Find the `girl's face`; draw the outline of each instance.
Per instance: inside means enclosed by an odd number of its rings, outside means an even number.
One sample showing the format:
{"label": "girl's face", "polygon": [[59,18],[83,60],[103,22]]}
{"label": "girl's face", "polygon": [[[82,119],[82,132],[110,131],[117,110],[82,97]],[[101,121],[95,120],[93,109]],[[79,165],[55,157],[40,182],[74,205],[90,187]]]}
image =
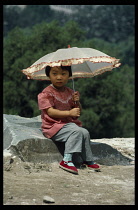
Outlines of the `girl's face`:
{"label": "girl's face", "polygon": [[69,76],[69,71],[65,69],[63,69],[59,66],[60,67],[52,67],[50,71],[49,76],[50,79],[52,84],[53,84],[55,88],[59,89],[63,87],[68,82]]}

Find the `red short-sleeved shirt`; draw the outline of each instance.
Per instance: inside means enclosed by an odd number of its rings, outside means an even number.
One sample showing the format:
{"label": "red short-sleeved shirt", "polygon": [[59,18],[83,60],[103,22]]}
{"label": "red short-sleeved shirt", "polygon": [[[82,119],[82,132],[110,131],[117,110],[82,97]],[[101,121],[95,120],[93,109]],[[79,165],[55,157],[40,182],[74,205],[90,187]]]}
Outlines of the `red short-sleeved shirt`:
{"label": "red short-sleeved shirt", "polygon": [[38,93],[38,102],[39,110],[41,110],[42,126],[42,131],[44,135],[48,138],[50,138],[54,135],[66,124],[72,122],[78,125],[78,126],[82,126],[82,123],[76,118],[68,117],[60,119],[58,118],[52,118],[47,114],[46,109],[52,107],[56,109],[64,111],[65,110],[70,110],[75,107],[75,105],[72,99],[73,90],[67,87],[64,87],[64,90],[60,90],[55,88],[53,85],[50,85],[44,89],[39,95]]}

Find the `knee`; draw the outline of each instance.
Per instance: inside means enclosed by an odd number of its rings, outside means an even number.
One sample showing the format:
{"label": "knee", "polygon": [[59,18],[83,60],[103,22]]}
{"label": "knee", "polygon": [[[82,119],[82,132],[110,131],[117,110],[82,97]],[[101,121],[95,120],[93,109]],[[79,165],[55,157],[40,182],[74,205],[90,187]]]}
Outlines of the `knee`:
{"label": "knee", "polygon": [[74,132],[78,133],[82,133],[82,127],[76,126],[78,127],[74,127]]}
{"label": "knee", "polygon": [[82,132],[84,136],[85,137],[91,138],[90,137],[90,135],[88,130],[84,128],[82,128]]}
{"label": "knee", "polygon": [[75,129],[75,131],[81,134],[85,137],[90,137],[89,131],[86,129],[81,127],[77,127],[77,129]]}
{"label": "knee", "polygon": [[83,137],[84,136],[84,132],[82,127],[76,126],[75,128],[74,126],[73,133],[77,133],[75,134],[80,135]]}

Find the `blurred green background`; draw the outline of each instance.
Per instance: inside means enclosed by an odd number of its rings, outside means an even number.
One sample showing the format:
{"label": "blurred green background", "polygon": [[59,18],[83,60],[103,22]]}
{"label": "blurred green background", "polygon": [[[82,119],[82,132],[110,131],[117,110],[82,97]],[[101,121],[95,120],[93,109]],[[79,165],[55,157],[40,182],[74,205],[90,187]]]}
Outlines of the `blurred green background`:
{"label": "blurred green background", "polygon": [[[67,48],[68,44],[72,47],[90,47],[101,51],[113,57],[119,58],[122,65],[114,70],[92,78],[75,79],[75,89],[79,91],[81,95],[81,102],[83,109],[82,114],[80,118],[83,122],[83,126],[88,129],[92,138],[135,137],[135,88],[134,65],[135,61],[134,57],[135,53],[135,5],[3,5],[3,62],[4,60],[3,71],[4,76],[3,83],[3,110],[4,114],[18,115],[24,117],[34,117],[42,113],[38,110],[37,95],[51,82],[43,81],[28,80],[21,70],[26,68],[33,64],[39,58],[60,48]],[[68,86],[72,88],[72,82],[69,81]]]}

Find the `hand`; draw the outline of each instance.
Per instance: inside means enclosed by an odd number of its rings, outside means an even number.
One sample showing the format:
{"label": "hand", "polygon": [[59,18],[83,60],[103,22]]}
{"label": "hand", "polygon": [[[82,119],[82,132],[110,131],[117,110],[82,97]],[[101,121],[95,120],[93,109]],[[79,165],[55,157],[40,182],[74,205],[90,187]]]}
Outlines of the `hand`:
{"label": "hand", "polygon": [[80,99],[79,92],[75,91],[77,92],[74,92],[73,97],[72,95],[73,101],[78,102]]}
{"label": "hand", "polygon": [[80,108],[74,108],[69,111],[70,112],[70,116],[73,117],[79,117],[80,115]]}

